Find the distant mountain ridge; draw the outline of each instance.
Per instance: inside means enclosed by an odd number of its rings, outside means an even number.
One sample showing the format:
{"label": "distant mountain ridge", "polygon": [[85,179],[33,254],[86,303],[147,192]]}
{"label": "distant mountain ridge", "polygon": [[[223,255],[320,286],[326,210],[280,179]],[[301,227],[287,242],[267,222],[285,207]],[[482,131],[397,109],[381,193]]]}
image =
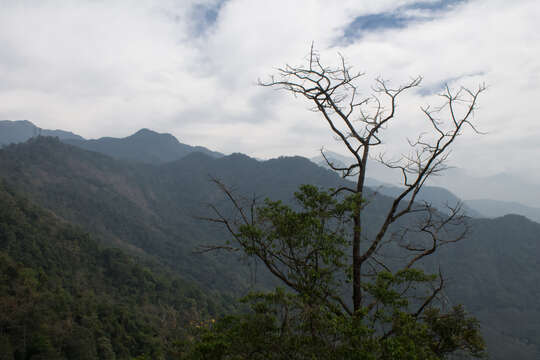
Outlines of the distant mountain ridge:
{"label": "distant mountain ridge", "polygon": [[28,120],[22,120],[12,121],[3,119],[0,123],[0,147],[15,143],[21,143],[37,136],[48,136],[57,137],[64,142],[83,149],[100,153],[119,159],[147,163],[163,163],[177,160],[193,152],[201,152],[212,157],[221,157],[225,155],[200,146],[192,146],[179,142],[173,135],[166,133],[159,133],[145,128],[138,131],[133,135],[123,138],[104,137],[97,139],[86,139],[69,131],[41,129]]}
{"label": "distant mountain ridge", "polygon": [[67,139],[63,141],[86,150],[98,152],[115,158],[146,163],[163,163],[177,160],[193,152],[200,152],[213,157],[222,157],[223,154],[212,151],[204,147],[198,146],[192,146],[181,143],[172,135],[167,133],[160,133],[147,129],[142,129],[132,135],[124,138],[103,137],[98,139],[87,140],[81,139]]}
{"label": "distant mountain ridge", "polygon": [[[58,137],[61,141],[89,151],[97,152],[118,159],[151,164],[161,164],[178,160],[194,152],[200,152],[215,159],[225,155],[200,146],[193,146],[181,143],[173,135],[166,133],[160,133],[144,128],[131,135],[124,138],[103,137],[98,139],[85,139],[81,136],[68,131],[42,129],[27,120],[10,121],[6,120],[0,120],[0,147],[15,143],[24,142],[33,137],[40,136],[49,136]],[[453,206],[460,200],[454,193],[460,193],[455,186],[458,182],[468,181],[470,189],[466,193],[471,198],[474,189],[485,187],[492,187],[502,179],[502,186],[510,187],[509,177],[488,177],[489,181],[483,181],[465,176],[457,169],[449,169],[449,175],[456,173],[459,181],[442,182],[437,178],[432,179],[433,183],[440,186],[425,186],[418,199],[428,201],[438,208],[443,210],[446,204]],[[475,217],[494,217],[514,213],[525,216],[536,221],[540,221],[540,209],[514,202],[489,199],[464,201],[465,209],[468,215]],[[379,193],[392,196],[398,191],[398,187],[379,180],[379,174],[383,180],[387,175],[380,164],[371,162],[370,167],[370,173],[374,173],[377,178],[366,178],[366,184]],[[324,151],[328,158],[338,166],[344,166],[352,161],[349,157],[330,151]],[[320,166],[328,168],[322,155],[309,159]],[[534,192],[531,186],[521,186],[528,189],[530,194]],[[478,196],[483,194],[479,191]]]}
{"label": "distant mountain ridge", "polygon": [[71,132],[60,130],[53,130],[41,129],[28,120],[19,120],[15,121],[5,120],[0,120],[0,147],[15,143],[24,142],[33,137],[40,136],[50,136],[57,137],[61,140],[73,139],[76,140],[84,140],[82,137]]}
{"label": "distant mountain ridge", "polygon": [[488,199],[506,202],[517,202],[525,206],[532,207],[536,207],[540,202],[540,188],[539,184],[531,179],[527,179],[521,178],[512,173],[504,172],[487,176],[473,176],[463,169],[457,168],[451,168],[445,171],[445,176],[436,177],[432,179],[431,184],[443,187],[457,194],[465,200],[478,199]]}
{"label": "distant mountain ridge", "polygon": [[[430,186],[424,185],[417,197],[417,201],[425,201],[441,211],[445,212],[457,206],[461,206],[467,215],[473,217],[484,217],[483,213],[465,203],[458,197],[450,191],[445,188],[436,186]],[[371,188],[376,192],[387,196],[394,197],[398,195],[403,189],[398,186],[371,178],[366,178],[366,185]],[[329,151],[325,151],[325,155],[330,162],[336,167],[347,167],[354,161],[340,154]],[[330,169],[322,154],[309,160],[324,168]],[[372,161],[368,167],[369,169],[376,168],[381,168],[381,164]],[[354,180],[352,177],[348,179]],[[498,215],[500,216],[506,213]]]}
{"label": "distant mountain ridge", "polygon": [[465,201],[465,204],[481,213],[485,216],[491,218],[500,217],[510,213],[524,216],[533,221],[540,223],[540,208],[527,206],[516,202],[512,202],[487,199],[476,199],[474,200],[469,200]]}

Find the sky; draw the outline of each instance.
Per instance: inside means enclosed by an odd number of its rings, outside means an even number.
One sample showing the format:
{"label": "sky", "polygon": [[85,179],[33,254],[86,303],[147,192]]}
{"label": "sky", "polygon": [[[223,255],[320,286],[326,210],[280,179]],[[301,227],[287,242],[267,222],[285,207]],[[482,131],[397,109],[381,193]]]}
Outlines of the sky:
{"label": "sky", "polygon": [[365,73],[359,80],[359,93],[369,97],[375,79],[383,78],[396,86],[420,75],[424,78],[422,84],[399,99],[397,115],[384,134],[385,152],[391,156],[398,156],[405,151],[406,140],[426,131],[426,120],[419,110],[421,106],[437,106],[442,100],[437,95],[447,85],[451,88],[487,86],[487,91],[481,95],[473,120],[483,136],[467,130],[456,143],[449,162],[473,175],[512,174],[529,183],[540,183],[540,99],[540,2],[533,0],[380,0],[376,1],[280,0],[269,1],[249,0],[95,0],[61,1],[0,0],[0,120],[31,120],[40,128],[68,130],[88,138],[107,136],[125,137],[142,128],[171,133],[184,143],[204,146],[224,153],[241,152],[261,159],[285,155],[316,156],[321,146],[346,155],[344,147],[335,140],[321,116],[311,111],[309,102],[285,92],[257,86],[257,79],[266,79],[284,64],[304,65],[312,42],[326,65],[335,66],[341,54],[353,70]]}

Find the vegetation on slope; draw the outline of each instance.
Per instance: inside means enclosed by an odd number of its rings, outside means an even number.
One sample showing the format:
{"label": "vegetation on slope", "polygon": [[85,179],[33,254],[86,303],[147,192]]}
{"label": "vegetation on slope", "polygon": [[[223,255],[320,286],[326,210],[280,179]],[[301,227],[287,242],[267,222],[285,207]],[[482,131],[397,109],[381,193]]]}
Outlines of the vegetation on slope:
{"label": "vegetation on slope", "polygon": [[214,316],[223,311],[223,298],[205,292],[155,263],[143,262],[116,249],[105,249],[98,245],[89,234],[59,219],[53,214],[39,208],[13,192],[6,184],[0,183],[0,352],[2,359],[125,359],[143,355],[152,359],[169,358],[174,355],[175,344],[183,335],[190,322],[197,321],[203,316]]}

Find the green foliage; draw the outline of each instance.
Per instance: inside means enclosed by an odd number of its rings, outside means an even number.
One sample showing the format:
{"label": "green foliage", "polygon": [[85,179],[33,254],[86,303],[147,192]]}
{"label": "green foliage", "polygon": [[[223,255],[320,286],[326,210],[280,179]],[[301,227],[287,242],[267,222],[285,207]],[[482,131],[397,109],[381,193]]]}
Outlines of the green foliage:
{"label": "green foliage", "polygon": [[295,196],[298,203],[298,211],[278,201],[266,200],[263,207],[256,209],[255,221],[239,226],[235,238],[241,251],[248,256],[256,257],[288,287],[288,291],[278,288],[271,292],[252,293],[242,300],[250,306],[251,312],[196,324],[192,340],[184,344],[183,359],[322,359],[445,359],[448,355],[460,352],[482,358],[485,350],[477,321],[466,314],[460,306],[446,313],[433,306],[433,299],[438,291],[424,292],[437,282],[437,276],[424,273],[421,269],[406,268],[396,271],[379,271],[373,279],[362,282],[366,306],[352,313],[342,295],[350,269],[345,250],[348,245],[346,228],[358,202],[351,198],[339,199],[313,186],[302,186]]}
{"label": "green foliage", "polygon": [[295,193],[295,197],[303,210],[298,212],[279,201],[271,201],[267,199],[264,206],[257,209],[257,223],[239,226],[239,232],[236,237],[244,252],[249,256],[255,256],[262,260],[272,273],[293,288],[309,296],[324,297],[341,287],[343,280],[335,277],[335,273],[347,265],[343,262],[345,257],[344,249],[347,243],[344,233],[345,229],[343,225],[347,222],[346,209],[342,203],[338,203],[334,198],[323,192],[319,192],[315,187],[306,185],[302,187],[300,192]]}
{"label": "green foliage", "polygon": [[184,329],[190,321],[205,316],[215,316],[223,306],[219,296],[205,293],[195,285],[180,278],[161,266],[134,258],[117,249],[103,249],[87,234],[33,205],[0,182],[0,352],[5,359],[125,359],[144,354],[153,359],[171,358],[175,350],[175,343],[185,337]]}
{"label": "green foliage", "polygon": [[[198,324],[194,329],[195,340],[184,345],[183,359],[190,359],[313,359],[442,359],[459,349],[476,357],[484,356],[484,344],[478,332],[478,324],[473,318],[467,317],[460,306],[441,316],[439,309],[429,308],[423,316],[418,318],[403,310],[403,299],[385,302],[391,316],[381,316],[381,311],[371,315],[367,308],[354,316],[337,315],[322,304],[308,304],[299,296],[278,289],[270,293],[254,293],[243,300],[251,304],[252,312],[242,315],[228,316],[217,321],[211,321]],[[390,328],[391,332],[384,332],[373,325],[376,323],[383,328]]]}

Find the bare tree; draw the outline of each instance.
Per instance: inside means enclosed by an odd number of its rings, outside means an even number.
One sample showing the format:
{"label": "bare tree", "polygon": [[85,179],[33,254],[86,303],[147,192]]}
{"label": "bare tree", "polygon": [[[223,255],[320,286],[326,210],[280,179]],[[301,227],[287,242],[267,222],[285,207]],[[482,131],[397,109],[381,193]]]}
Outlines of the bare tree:
{"label": "bare tree", "polygon": [[[320,150],[329,167],[342,173],[344,178],[355,178],[355,187],[339,187],[336,192],[347,192],[358,194],[358,202],[362,201],[366,191],[365,182],[370,156],[376,146],[383,144],[382,135],[395,116],[397,108],[397,101],[400,95],[420,85],[422,78],[417,77],[398,87],[392,87],[383,79],[376,79],[372,95],[365,97],[360,97],[359,80],[365,75],[360,72],[353,72],[343,56],[339,55],[340,65],[334,68],[323,65],[319,55],[312,45],[306,66],[295,67],[288,65],[278,69],[277,74],[266,81],[259,80],[259,85],[278,88],[309,100],[314,105],[313,110],[319,112],[337,138],[355,159],[351,166],[338,167]],[[362,239],[362,212],[364,207],[359,204],[353,218],[354,222],[352,246],[353,276],[353,307],[355,311],[362,307],[362,267],[370,260],[376,260],[376,255],[391,225],[407,214],[422,212],[427,213],[424,223],[419,226],[419,230],[430,237],[431,245],[418,247],[408,244],[403,247],[415,254],[406,265],[407,269],[421,259],[435,252],[438,246],[461,239],[462,233],[449,240],[440,239],[439,233],[444,226],[461,219],[459,206],[451,208],[447,217],[441,218],[428,203],[419,204],[415,201],[422,187],[430,176],[444,170],[450,147],[466,127],[478,132],[471,122],[479,95],[486,89],[483,85],[474,90],[463,88],[453,92],[448,86],[440,96],[444,101],[443,105],[433,109],[428,106],[420,109],[421,114],[432,128],[432,136],[421,135],[414,141],[409,141],[411,154],[390,162],[380,156],[376,159],[388,167],[400,170],[404,188],[394,200],[375,236],[370,239]],[[440,118],[447,115],[446,122]]]}
{"label": "bare tree", "polygon": [[[227,244],[203,247],[200,251],[221,250],[237,251],[248,258],[259,260],[273,276],[293,291],[289,294],[277,289],[272,293],[251,295],[253,313],[265,317],[268,310],[280,315],[270,322],[276,327],[259,327],[256,318],[242,318],[248,323],[255,321],[253,329],[263,329],[262,339],[278,338],[289,358],[300,343],[305,344],[311,357],[326,358],[344,349],[355,354],[373,350],[382,358],[392,358],[392,349],[404,339],[422,334],[417,344],[419,349],[406,347],[414,355],[425,350],[437,358],[444,358],[451,353],[462,351],[478,357],[483,356],[485,348],[475,319],[468,317],[459,305],[444,315],[433,303],[443,289],[444,281],[440,268],[437,275],[428,275],[416,266],[420,261],[435,253],[439,247],[463,239],[467,232],[460,204],[437,210],[429,203],[418,199],[419,193],[429,177],[444,170],[452,144],[467,127],[478,133],[472,122],[478,98],[486,87],[480,86],[474,91],[464,88],[453,91],[447,86],[440,95],[444,103],[437,108],[423,107],[419,112],[432,131],[408,142],[410,153],[390,162],[375,151],[383,144],[384,131],[394,120],[400,95],[419,86],[422,80],[419,76],[395,88],[383,79],[376,79],[369,96],[361,97],[360,82],[365,74],[353,71],[340,54],[338,67],[323,66],[319,55],[312,47],[305,66],[279,68],[276,75],[265,81],[259,80],[260,86],[277,88],[307,99],[313,105],[312,110],[320,114],[333,133],[355,159],[351,165],[338,166],[321,150],[327,165],[353,181],[330,191],[321,190],[312,185],[303,185],[295,195],[299,211],[278,201],[266,200],[261,207],[256,200],[239,197],[218,179],[213,179],[226,197],[231,208],[225,210],[211,204],[215,216],[205,219],[224,225],[235,241]],[[368,191],[365,183],[369,161],[377,161],[400,173],[402,186],[379,220],[370,223],[368,232],[362,222],[370,210],[365,201]],[[246,345],[253,338],[251,333],[240,336],[239,343]],[[382,249],[389,245],[391,255]],[[258,339],[253,344],[258,350],[260,343]],[[350,297],[352,281],[352,307]],[[399,255],[396,260],[396,244]]]}
{"label": "bare tree", "polygon": [[[347,166],[336,166],[321,149],[321,153],[330,168],[342,173],[343,178],[351,178],[353,186],[341,186],[333,191],[332,196],[349,192],[356,203],[352,216],[352,246],[350,256],[352,260],[352,310],[348,308],[349,301],[336,295],[337,291],[328,296],[348,314],[354,314],[364,306],[372,310],[378,303],[365,303],[374,300],[362,298],[362,276],[375,276],[382,270],[392,270],[383,258],[382,247],[395,242],[405,250],[406,261],[401,263],[398,269],[407,270],[426,257],[435,253],[440,246],[458,241],[464,238],[468,230],[460,203],[445,209],[435,209],[429,202],[417,201],[417,196],[429,177],[446,169],[446,162],[453,142],[467,128],[478,134],[472,120],[479,96],[486,88],[482,85],[473,91],[463,87],[454,92],[447,86],[440,96],[444,103],[436,108],[420,107],[420,114],[431,128],[431,134],[421,134],[413,141],[408,139],[409,154],[388,162],[382,155],[371,156],[375,148],[383,144],[384,131],[394,120],[399,96],[420,85],[422,77],[415,77],[406,84],[393,88],[383,79],[376,79],[370,96],[360,97],[359,83],[364,74],[360,72],[353,72],[343,56],[339,55],[340,65],[336,67],[327,67],[322,64],[319,54],[312,47],[306,65],[297,67],[286,65],[267,81],[258,80],[260,86],[277,88],[308,99],[313,105],[312,110],[320,113],[332,131],[353,157],[355,162]],[[272,251],[263,240],[254,246],[252,237],[243,238],[238,229],[243,226],[253,226],[256,222],[257,204],[255,200],[244,199],[246,205],[218,180],[213,179],[229,200],[238,217],[234,219],[229,218],[215,206],[211,205],[216,217],[207,220],[224,224],[240,245],[241,249],[228,246],[204,246],[203,251],[222,249],[249,251],[265,264],[270,272],[288,286],[296,291],[301,292],[300,285],[291,281],[279,267],[291,268],[297,265],[288,262],[308,264],[311,260],[298,254]],[[370,236],[365,236],[362,222],[367,190],[365,182],[369,161],[377,161],[399,172],[403,186],[400,192],[394,197],[379,226]],[[430,304],[442,289],[444,281],[439,270],[439,282],[414,313],[419,314]],[[414,216],[406,221],[406,227],[390,232],[391,226],[408,215]],[[304,252],[313,255],[319,253],[313,249]],[[408,237],[412,232],[420,236]],[[345,224],[340,220],[341,228]],[[280,249],[287,249],[290,244]]]}

